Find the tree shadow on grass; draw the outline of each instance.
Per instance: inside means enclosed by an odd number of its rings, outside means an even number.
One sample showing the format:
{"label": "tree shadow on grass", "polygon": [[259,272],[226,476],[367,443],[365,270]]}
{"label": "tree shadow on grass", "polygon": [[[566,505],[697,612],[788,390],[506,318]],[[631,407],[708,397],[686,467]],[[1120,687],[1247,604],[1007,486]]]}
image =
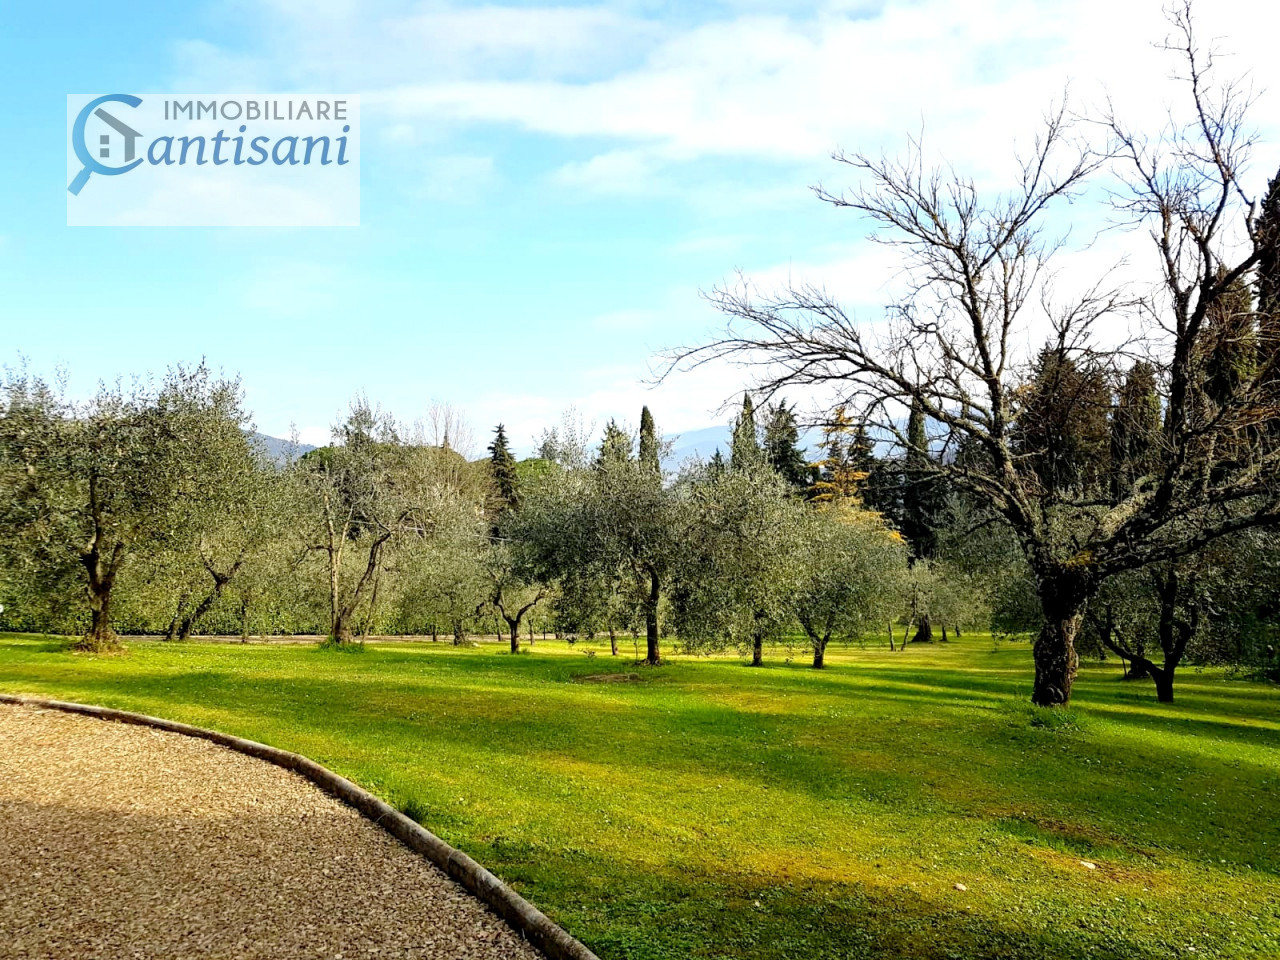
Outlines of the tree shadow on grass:
{"label": "tree shadow on grass", "polygon": [[1084,919],[1091,911],[1089,903],[1076,903],[1069,922],[1049,909],[1028,912],[1020,903],[998,903],[955,889],[951,877],[938,877],[926,891],[904,885],[873,886],[858,881],[826,882],[747,872],[727,863],[714,870],[690,863],[660,868],[497,838],[472,847],[471,854],[545,909],[604,958],[741,960],[888,960],[1062,960],[1085,957],[1113,960],[1162,960],[1170,954],[1158,936],[1141,937],[1152,929],[1140,922],[1117,930],[1100,916]]}

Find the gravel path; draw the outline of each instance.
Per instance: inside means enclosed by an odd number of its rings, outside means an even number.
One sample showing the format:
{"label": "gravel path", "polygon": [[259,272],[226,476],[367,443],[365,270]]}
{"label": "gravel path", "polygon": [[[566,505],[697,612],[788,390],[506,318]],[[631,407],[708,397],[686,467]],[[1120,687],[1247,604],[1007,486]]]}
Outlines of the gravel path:
{"label": "gravel path", "polygon": [[539,954],[458,885],[363,817],[291,772],[201,740],[142,727],[26,707],[0,705],[0,958],[352,958],[466,958],[472,960],[539,958]]}

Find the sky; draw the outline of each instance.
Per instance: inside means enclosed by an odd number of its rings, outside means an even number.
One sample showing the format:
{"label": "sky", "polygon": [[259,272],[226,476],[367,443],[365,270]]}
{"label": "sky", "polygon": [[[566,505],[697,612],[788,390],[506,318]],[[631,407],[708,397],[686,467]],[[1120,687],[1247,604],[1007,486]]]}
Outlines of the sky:
{"label": "sky", "polygon": [[[406,422],[437,400],[464,410],[482,446],[500,420],[523,452],[571,405],[601,427],[610,416],[634,425],[646,403],[668,435],[725,422],[747,374],[717,366],[650,383],[660,351],[704,340],[720,321],[699,294],[742,272],[765,288],[812,279],[838,294],[858,317],[879,317],[901,281],[891,252],[868,241],[868,224],[813,198],[812,185],[856,186],[833,150],[898,153],[910,135],[923,133],[927,154],[995,190],[1008,175],[1015,150],[1030,143],[1047,105],[1064,95],[1086,112],[1109,96],[1140,130],[1160,127],[1176,61],[1153,47],[1167,32],[1159,1],[916,0],[912,2],[503,4],[376,0],[204,0],[45,4],[0,0],[0,56],[7,148],[0,153],[0,360],[46,374],[65,367],[74,392],[89,393],[97,381],[200,360],[242,379],[248,407],[264,433],[322,444],[354,394],[362,392]],[[355,228],[66,227],[66,95],[119,92],[350,93],[361,97],[361,224]],[[1222,49],[1222,73],[1246,75],[1259,95],[1251,118],[1264,140],[1252,178],[1261,188],[1280,157],[1280,61],[1268,55],[1280,18],[1270,3],[1220,0],[1197,6],[1201,35]],[[1114,235],[1073,255],[1069,267],[1088,273],[1125,254],[1151,262],[1140,234]]]}

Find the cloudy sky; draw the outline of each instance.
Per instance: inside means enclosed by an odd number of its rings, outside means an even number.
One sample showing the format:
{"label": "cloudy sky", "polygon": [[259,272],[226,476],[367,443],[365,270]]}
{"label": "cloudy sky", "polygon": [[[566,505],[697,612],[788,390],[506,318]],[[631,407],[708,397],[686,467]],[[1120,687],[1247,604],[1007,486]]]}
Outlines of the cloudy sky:
{"label": "cloudy sky", "polygon": [[[97,380],[201,358],[243,377],[249,407],[262,431],[322,442],[352,393],[362,390],[407,421],[436,398],[464,408],[481,435],[501,419],[524,448],[571,403],[599,423],[612,416],[634,423],[646,402],[669,433],[724,421],[718,408],[741,384],[736,370],[705,370],[650,389],[644,383],[657,350],[702,339],[717,321],[697,294],[739,269],[769,285],[800,277],[822,281],[862,316],[875,317],[894,294],[893,261],[866,241],[867,225],[812,198],[810,185],[851,185],[832,150],[893,151],[923,129],[927,151],[987,185],[997,188],[1018,144],[1029,144],[1043,109],[1066,89],[1081,110],[1110,97],[1139,126],[1159,127],[1175,62],[1152,47],[1167,32],[1159,3],[1145,0],[787,3],[452,4],[406,0],[213,0],[5,5],[0,27],[0,72],[6,76],[6,149],[0,153],[0,289],[5,363],[25,356],[38,372],[64,365],[82,393]],[[355,228],[67,228],[66,224],[66,94],[118,92],[358,93],[362,106],[362,226]],[[1280,140],[1280,62],[1266,55],[1280,18],[1265,2],[1200,3],[1201,33],[1227,53],[1222,70],[1249,75],[1260,96],[1253,121],[1272,144]],[[1140,236],[1112,237],[1080,258],[1082,269],[1128,250],[1145,257]],[[1254,180],[1264,184],[1280,153],[1261,150]]]}

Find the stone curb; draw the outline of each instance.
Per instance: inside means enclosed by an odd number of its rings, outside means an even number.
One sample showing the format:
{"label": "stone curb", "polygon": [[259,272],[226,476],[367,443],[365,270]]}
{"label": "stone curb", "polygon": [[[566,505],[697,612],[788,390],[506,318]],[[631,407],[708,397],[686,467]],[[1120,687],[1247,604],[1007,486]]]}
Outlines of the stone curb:
{"label": "stone curb", "polygon": [[424,827],[360,787],[306,757],[252,741],[211,730],[131,712],[74,703],[0,694],[0,703],[55,710],[148,727],[211,741],[240,753],[255,757],[296,773],[353,808],[424,857],[493,910],[517,932],[552,960],[600,960],[597,956],[480,864],[434,835]]}

